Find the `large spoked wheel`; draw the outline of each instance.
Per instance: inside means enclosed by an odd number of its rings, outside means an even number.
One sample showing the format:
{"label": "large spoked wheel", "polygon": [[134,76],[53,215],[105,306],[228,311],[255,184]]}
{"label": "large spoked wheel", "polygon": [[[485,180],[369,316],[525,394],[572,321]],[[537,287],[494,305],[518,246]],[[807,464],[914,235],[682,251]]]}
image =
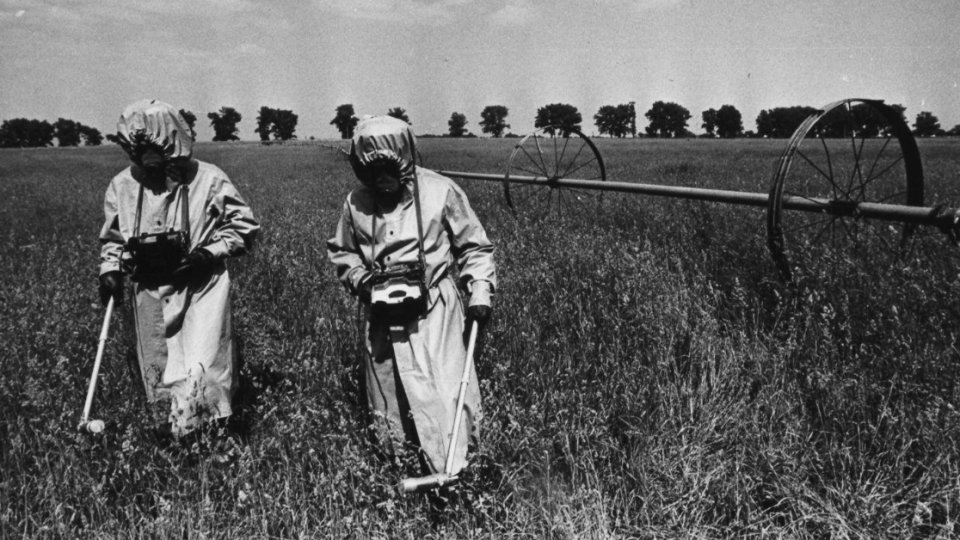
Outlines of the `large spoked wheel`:
{"label": "large spoked wheel", "polygon": [[504,189],[507,202],[514,214],[521,214],[536,218],[552,215],[559,216],[587,211],[595,212],[602,197],[602,191],[561,185],[562,180],[606,181],[606,171],[600,154],[593,142],[579,131],[574,131],[565,137],[558,128],[545,127],[525,136],[515,148],[510,157],[504,179]]}
{"label": "large spoked wheel", "polygon": [[883,259],[899,252],[912,234],[914,226],[895,221],[870,220],[863,218],[858,209],[859,203],[876,203],[922,207],[924,198],[923,171],[917,144],[900,112],[876,100],[848,99],[832,103],[806,119],[794,133],[780,159],[771,189],[768,210],[768,245],[782,278],[790,280],[796,269],[827,261],[860,260],[882,264]]}

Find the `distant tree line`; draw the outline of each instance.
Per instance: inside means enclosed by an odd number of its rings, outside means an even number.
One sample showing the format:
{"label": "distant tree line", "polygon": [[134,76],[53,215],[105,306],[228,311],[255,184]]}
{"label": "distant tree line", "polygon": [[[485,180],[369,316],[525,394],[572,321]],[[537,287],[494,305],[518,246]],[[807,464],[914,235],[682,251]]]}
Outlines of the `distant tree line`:
{"label": "distant tree line", "polygon": [[16,118],[4,121],[0,125],[0,147],[6,148],[17,147],[40,147],[53,146],[55,139],[59,147],[78,146],[82,143],[87,146],[98,146],[102,144],[103,136],[97,129],[69,119],[60,118],[52,124],[46,121],[22,118]]}
{"label": "distant tree line", "polygon": [[636,119],[635,102],[630,101],[628,104],[612,105],[603,105],[594,116],[594,121],[599,133],[610,135],[611,137],[622,138],[627,136],[636,137]]}
{"label": "distant tree line", "polygon": [[[741,112],[733,105],[725,104],[716,109],[711,108],[701,113],[701,128],[706,132],[699,137],[720,138],[756,137],[771,138],[789,138],[806,118],[817,112],[817,108],[806,106],[779,107],[761,111],[756,120],[756,131],[745,131]],[[849,109],[835,109],[819,120],[812,134],[827,137],[848,137],[851,127],[860,136],[873,137],[889,134],[890,126],[886,118],[875,109],[866,104],[857,104]],[[643,136],[665,138],[697,137],[687,128],[692,116],[689,110],[674,102],[656,101],[644,115],[648,121]],[[636,102],[601,106],[593,118],[598,134],[618,138],[639,136],[636,124]],[[582,130],[582,114],[574,105],[562,103],[554,103],[538,108],[534,122],[535,128],[542,128],[548,135],[567,137],[573,132]],[[493,137],[516,136],[505,132],[511,126],[505,122],[509,114],[508,107],[501,105],[488,105],[481,112],[480,131]],[[913,133],[919,137],[942,136],[960,136],[960,124],[949,131],[942,130],[936,117],[928,112],[920,112],[915,120]],[[344,139],[352,138],[357,121],[352,103],[336,107],[336,115],[330,124],[336,126]],[[453,112],[447,123],[448,131],[443,137],[471,137],[475,135],[466,129],[467,119],[463,113]],[[404,108],[397,107],[389,110],[387,114],[411,123]],[[894,104],[892,108],[900,113],[905,120],[905,107]]]}
{"label": "distant tree line", "polygon": [[[81,142],[88,146],[98,146],[105,140],[116,143],[119,141],[114,133],[109,133],[105,137],[96,129],[71,120],[61,118],[52,124],[46,121],[17,118],[3,121],[0,125],[0,147],[39,147],[52,146],[55,139],[58,146],[78,146]],[[276,140],[285,140],[294,139],[298,116],[289,110],[275,109],[265,106],[260,109],[256,131],[264,141],[271,136]],[[243,116],[234,108],[226,106],[206,115],[214,132],[213,141],[238,141],[238,125]],[[191,137],[196,138],[195,125],[198,117],[193,112],[182,109],[179,112],[188,125]]]}
{"label": "distant tree line", "polygon": [[[257,122],[257,127],[254,131],[258,133],[261,141],[269,141],[272,134],[274,140],[278,140],[282,141],[296,139],[295,131],[298,120],[298,116],[291,110],[274,109],[266,106],[262,106],[259,111]],[[235,137],[235,131],[229,135]]]}
{"label": "distant tree line", "polygon": [[[692,115],[688,109],[674,102],[655,101],[643,116],[649,121],[642,135],[637,130],[636,102],[601,106],[592,118],[598,134],[617,138],[642,136],[665,138],[696,137],[687,127]],[[819,109],[808,106],[779,107],[761,110],[755,121],[756,131],[744,131],[742,115],[734,105],[725,104],[716,109],[710,108],[701,113],[701,128],[705,133],[699,137],[724,138],[750,137],[789,138],[803,121]],[[115,134],[102,135],[97,129],[62,117],[53,123],[34,119],[14,118],[0,123],[0,147],[34,147],[59,146],[99,146],[104,139],[117,143]],[[890,122],[874,108],[862,103],[851,107],[834,109],[818,122],[811,134],[826,137],[848,137],[852,128],[860,136],[872,137],[889,135]],[[550,135],[566,137],[582,128],[583,117],[577,107],[564,103],[552,103],[537,109],[533,125]],[[261,106],[255,131],[262,141],[296,139],[298,116],[293,111]],[[242,114],[234,108],[226,106],[206,115],[214,132],[213,141],[237,141]],[[505,105],[488,105],[480,112],[480,131],[495,138],[517,136],[507,132],[509,111]],[[944,131],[935,115],[927,110],[916,115],[912,132],[919,137],[960,136],[960,125]],[[351,139],[358,122],[352,103],[337,106],[330,124],[335,126],[343,139]],[[443,137],[477,137],[465,127],[469,124],[465,114],[454,111],[448,121],[448,132]],[[197,115],[181,108],[180,112],[195,139]],[[406,109],[393,106],[386,114],[412,124]],[[891,107],[906,121],[905,107],[894,103]]]}

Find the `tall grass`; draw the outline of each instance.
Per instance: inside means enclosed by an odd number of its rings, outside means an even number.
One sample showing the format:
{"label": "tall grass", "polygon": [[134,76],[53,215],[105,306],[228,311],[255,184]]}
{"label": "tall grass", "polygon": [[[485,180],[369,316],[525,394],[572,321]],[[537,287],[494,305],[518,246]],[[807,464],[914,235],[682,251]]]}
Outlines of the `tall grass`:
{"label": "tall grass", "polygon": [[[348,166],[324,147],[200,144],[196,155],[227,170],[265,227],[255,252],[232,263],[235,326],[243,359],[239,415],[245,436],[239,459],[222,466],[203,452],[158,441],[152,427],[164,418],[163,407],[146,405],[136,370],[129,306],[115,317],[94,409],[109,425],[102,437],[75,433],[103,314],[95,295],[101,198],[109,178],[127,164],[118,148],[3,151],[0,155],[0,341],[0,536],[7,538],[432,538],[453,534],[468,538],[934,538],[956,534],[958,511],[958,329],[960,290],[956,250],[932,234],[914,254],[893,265],[847,256],[808,270],[791,286],[780,282],[766,252],[762,210],[611,193],[601,208],[540,222],[509,214],[496,184],[460,181],[496,246],[500,280],[495,317],[482,341],[477,365],[485,403],[480,442],[460,495],[446,511],[436,511],[426,498],[397,496],[395,482],[415,469],[383,462],[368,441],[358,384],[356,306],[336,282],[324,251],[346,193],[356,185]],[[782,144],[768,141],[599,141],[611,179],[765,192]],[[511,141],[425,139],[420,143],[428,167],[483,172],[502,172]],[[923,141],[929,200],[956,204],[959,157],[947,143]]]}

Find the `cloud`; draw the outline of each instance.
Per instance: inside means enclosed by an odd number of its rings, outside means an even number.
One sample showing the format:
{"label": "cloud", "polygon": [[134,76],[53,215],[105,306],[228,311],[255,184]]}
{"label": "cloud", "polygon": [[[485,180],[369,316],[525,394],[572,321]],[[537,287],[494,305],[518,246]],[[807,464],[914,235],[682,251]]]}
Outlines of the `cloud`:
{"label": "cloud", "polygon": [[[148,23],[150,18],[187,15],[195,17],[216,19],[235,14],[253,12],[260,9],[258,5],[250,0],[167,0],[160,2],[141,0],[98,0],[94,2],[59,2],[51,0],[41,0],[30,4],[31,11],[35,18],[42,20],[53,20],[63,23],[71,23],[83,26],[107,20],[136,24]],[[3,0],[7,5],[11,4],[10,0]]]}
{"label": "cloud", "polygon": [[148,13],[175,15],[188,14],[207,17],[214,17],[229,14],[251,12],[258,9],[257,5],[249,0],[166,0],[162,2],[146,1],[133,2],[127,1],[119,1],[123,6],[130,6],[125,9],[133,9]]}
{"label": "cloud", "polygon": [[244,43],[239,46],[237,50],[241,54],[251,56],[258,56],[266,54],[267,50],[259,45],[250,43]]}
{"label": "cloud", "polygon": [[488,15],[490,22],[496,25],[518,27],[533,25],[542,20],[550,11],[555,14],[583,11],[604,11],[621,14],[639,13],[682,5],[691,0],[594,0],[590,1],[582,0],[507,0],[504,6]]}
{"label": "cloud", "polygon": [[407,24],[423,24],[436,25],[449,24],[455,21],[458,9],[471,3],[472,0],[316,0],[314,5],[322,10],[330,11],[347,17]]}
{"label": "cloud", "polygon": [[0,10],[0,22],[16,21],[14,19],[21,19],[26,12],[23,10],[17,10],[15,13],[14,11]]}
{"label": "cloud", "polygon": [[[0,27],[29,29],[34,36],[17,36],[19,40],[41,37],[49,43],[98,41],[111,40],[123,35],[125,42],[146,40],[148,36],[158,42],[170,43],[184,37],[197,47],[206,44],[193,33],[182,33],[189,29],[207,27],[217,29],[216,35],[289,35],[295,24],[288,11],[275,9],[273,3],[258,4],[249,0],[166,0],[162,2],[149,2],[138,0],[97,0],[93,2],[65,2],[57,0],[33,0],[28,6],[19,0],[0,0]],[[26,11],[26,16],[16,18],[14,12]],[[91,31],[106,27],[104,31]],[[171,41],[170,36],[179,36]]]}
{"label": "cloud", "polygon": [[690,3],[691,0],[597,0],[597,4],[612,7],[631,9],[636,12],[644,12],[658,9],[662,9]]}
{"label": "cloud", "polygon": [[502,8],[492,13],[489,18],[492,23],[501,26],[524,26],[534,22],[537,18],[537,12],[530,2],[522,0],[517,2],[509,3]]}
{"label": "cloud", "polygon": [[676,6],[687,3],[682,0],[635,0],[635,4],[634,8],[641,11],[646,10],[665,8]]}

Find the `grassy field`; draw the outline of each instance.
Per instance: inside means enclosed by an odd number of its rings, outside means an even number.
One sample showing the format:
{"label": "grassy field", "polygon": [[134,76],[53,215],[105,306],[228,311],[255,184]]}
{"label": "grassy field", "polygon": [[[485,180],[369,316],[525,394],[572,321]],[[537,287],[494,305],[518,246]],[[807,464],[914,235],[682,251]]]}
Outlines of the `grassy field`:
{"label": "grassy field", "polygon": [[[93,413],[108,420],[108,430],[98,438],[76,433],[103,313],[95,290],[104,187],[127,163],[118,147],[0,151],[0,517],[0,538],[81,538],[568,538],[935,538],[960,534],[960,349],[960,258],[937,231],[923,233],[906,257],[861,250],[857,256],[830,253],[785,285],[766,252],[764,210],[612,193],[595,209],[540,221],[508,213],[497,184],[463,180],[462,184],[495,245],[501,285],[478,363],[485,408],[480,444],[458,501],[440,515],[422,497],[398,497],[393,486],[408,473],[379,461],[365,436],[357,383],[356,306],[335,280],[325,252],[345,195],[358,183],[333,149],[312,145],[204,144],[194,153],[228,172],[264,226],[255,252],[232,262],[235,327],[243,358],[240,416],[247,436],[239,459],[224,466],[202,454],[158,445],[149,429],[163,411],[146,405],[141,384],[130,375],[135,362],[129,305],[115,317]],[[766,192],[784,141],[600,141],[610,179]],[[420,147],[427,167],[501,173],[513,141],[423,139]],[[960,155],[954,141],[921,141],[930,203],[959,204]]]}

